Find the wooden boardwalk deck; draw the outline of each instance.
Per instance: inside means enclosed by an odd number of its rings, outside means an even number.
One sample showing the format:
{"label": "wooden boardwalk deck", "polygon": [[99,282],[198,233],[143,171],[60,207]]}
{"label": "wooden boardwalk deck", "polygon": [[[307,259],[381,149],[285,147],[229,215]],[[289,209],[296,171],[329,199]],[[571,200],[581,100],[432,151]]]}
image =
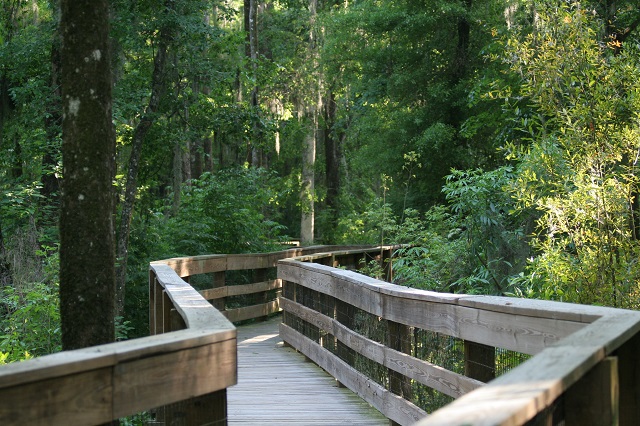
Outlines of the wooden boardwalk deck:
{"label": "wooden boardwalk deck", "polygon": [[238,327],[238,384],[228,389],[228,417],[230,425],[331,425],[348,424],[352,426],[387,426],[390,421],[348,389],[338,387],[336,381],[322,369],[291,348],[285,347],[278,335],[278,328],[281,318],[277,316],[266,321],[244,326]]}

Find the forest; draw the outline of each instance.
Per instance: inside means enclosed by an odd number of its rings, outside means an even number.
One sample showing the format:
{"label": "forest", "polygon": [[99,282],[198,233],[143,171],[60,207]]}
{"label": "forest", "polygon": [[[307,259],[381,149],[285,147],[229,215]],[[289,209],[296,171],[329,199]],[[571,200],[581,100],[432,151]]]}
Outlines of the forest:
{"label": "forest", "polygon": [[[116,144],[112,181],[116,279],[115,327],[118,340],[147,335],[148,262],[188,254],[267,252],[295,239],[302,244],[406,244],[392,261],[397,284],[441,292],[503,295],[640,309],[640,10],[636,0],[115,0],[108,3],[112,115]],[[0,365],[62,350],[60,319],[60,239],[61,183],[63,179],[60,2],[56,0],[0,0]]]}

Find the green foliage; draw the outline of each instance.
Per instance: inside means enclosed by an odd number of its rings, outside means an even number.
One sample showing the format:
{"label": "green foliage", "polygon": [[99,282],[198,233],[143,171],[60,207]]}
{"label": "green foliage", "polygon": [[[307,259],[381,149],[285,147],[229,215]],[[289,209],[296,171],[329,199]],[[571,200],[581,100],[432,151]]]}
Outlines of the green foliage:
{"label": "green foliage", "polygon": [[539,118],[529,123],[531,146],[509,148],[518,155],[519,163],[513,190],[521,208],[534,208],[540,212],[533,244],[538,253],[531,262],[528,274],[514,282],[520,294],[584,303],[626,307],[638,307],[638,269],[637,210],[636,201],[638,190],[637,152],[640,147],[640,131],[637,118],[639,85],[637,77],[638,53],[633,44],[625,44],[622,52],[617,42],[606,43],[601,40],[605,23],[582,7],[579,1],[541,6],[536,31],[521,39],[509,39],[508,50],[514,71],[523,76],[522,91],[536,110]]}
{"label": "green foliage", "polygon": [[0,291],[0,364],[17,361],[60,351],[61,347],[61,341],[59,303],[57,288],[41,283],[37,283],[21,290],[10,286],[3,287]]}
{"label": "green foliage", "polygon": [[267,251],[276,245],[282,228],[273,218],[273,208],[280,199],[276,187],[278,181],[274,175],[262,169],[238,168],[223,171],[213,174],[205,173],[200,179],[194,180],[184,188],[180,210],[176,216],[168,218],[165,225],[157,223],[165,233],[165,237],[175,254],[188,255],[214,253],[235,253]]}

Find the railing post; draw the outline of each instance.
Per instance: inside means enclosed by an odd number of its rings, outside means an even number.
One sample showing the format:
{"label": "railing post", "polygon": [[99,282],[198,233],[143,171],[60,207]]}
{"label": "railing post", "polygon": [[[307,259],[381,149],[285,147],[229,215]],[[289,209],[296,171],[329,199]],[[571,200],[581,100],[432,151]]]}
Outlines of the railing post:
{"label": "railing post", "polygon": [[[388,347],[411,356],[412,346],[410,337],[411,333],[411,328],[406,325],[392,321],[387,321],[388,333]],[[411,401],[412,396],[410,379],[404,375],[391,369],[388,369],[389,381],[389,391],[404,398],[406,400]],[[399,426],[397,422],[390,420],[390,426]]]}
{"label": "railing post", "polygon": [[494,347],[470,341],[464,340],[464,350],[465,376],[487,383],[495,378],[495,349]]}
{"label": "railing post", "polygon": [[568,390],[564,396],[564,425],[569,426],[579,426],[587,424],[617,426],[619,422],[619,393],[618,370],[618,359],[614,357],[608,357],[599,363]]}
{"label": "railing post", "polygon": [[[213,277],[212,288],[218,288],[226,286],[226,271],[219,271],[213,273]],[[217,309],[222,312],[226,309],[225,298],[218,298],[220,299],[215,299],[211,301],[212,306],[213,306]]]}
{"label": "railing post", "polygon": [[[335,319],[339,322],[350,329],[353,329],[354,325],[355,308],[351,305],[336,298],[335,303]],[[347,346],[338,339],[336,342],[336,352],[339,358],[346,362],[350,366],[354,366],[354,352]],[[344,387],[342,383],[338,382],[339,386]]]}
{"label": "railing post", "polygon": [[384,273],[384,279],[388,282],[392,282],[393,280],[392,263],[393,249],[385,249],[382,254],[381,261],[381,266]]}
{"label": "railing post", "polygon": [[637,333],[613,353],[618,359],[618,375],[620,396],[619,405],[619,423],[623,426],[630,426],[640,424],[640,353],[640,333]]}
{"label": "railing post", "polygon": [[[266,281],[267,277],[267,268],[261,268],[259,269],[255,269],[253,273],[253,281],[257,283]],[[258,304],[266,304],[269,300],[269,295],[268,291],[257,293],[255,303]],[[269,316],[264,316],[257,319],[263,321],[267,320]]]}

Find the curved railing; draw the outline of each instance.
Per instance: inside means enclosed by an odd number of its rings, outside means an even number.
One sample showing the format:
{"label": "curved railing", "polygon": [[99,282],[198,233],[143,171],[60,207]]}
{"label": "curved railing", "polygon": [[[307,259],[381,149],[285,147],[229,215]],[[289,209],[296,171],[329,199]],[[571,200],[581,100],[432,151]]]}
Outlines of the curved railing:
{"label": "curved railing", "polygon": [[[364,276],[354,272],[327,266],[335,263],[336,251],[279,261],[278,274],[284,285],[280,304],[285,313],[280,333],[283,340],[322,367],[397,424],[442,425],[520,425],[524,424],[601,425],[638,425],[640,419],[640,312],[517,298],[444,294],[407,288]],[[424,344],[416,338],[424,332],[447,336],[456,340],[463,358],[458,372],[446,369],[421,356]],[[414,399],[416,389],[432,388],[457,400],[430,415]],[[498,363],[496,354],[503,350],[533,355],[530,359],[494,380]]]}
{"label": "curved railing", "polygon": [[[226,389],[237,382],[236,330],[231,322],[260,318],[283,309],[282,338],[398,424],[440,425],[593,424],[640,425],[640,312],[513,298],[433,293],[395,285],[346,270],[367,267],[391,279],[390,257],[396,247],[318,246],[263,254],[198,256],[153,262],[150,266],[150,337],[51,355],[0,368],[0,424],[33,425],[99,424],[152,408],[158,424],[179,421],[183,424],[226,424]],[[425,357],[423,333],[449,336],[464,355],[458,369],[442,366]],[[416,390],[430,388],[457,400],[429,416],[415,399]],[[534,355],[530,360],[496,378],[499,349]]]}
{"label": "curved railing", "polygon": [[[0,367],[0,425],[85,425],[100,424],[154,408],[160,420],[181,416],[189,421],[203,424],[226,419],[225,389],[237,382],[236,339],[236,328],[188,285],[181,280],[169,266],[159,263],[150,268],[156,290],[153,311],[156,319],[162,318],[163,324],[155,329],[154,336],[59,353]],[[215,411],[203,413],[194,408],[202,405],[201,400],[213,405]]]}

